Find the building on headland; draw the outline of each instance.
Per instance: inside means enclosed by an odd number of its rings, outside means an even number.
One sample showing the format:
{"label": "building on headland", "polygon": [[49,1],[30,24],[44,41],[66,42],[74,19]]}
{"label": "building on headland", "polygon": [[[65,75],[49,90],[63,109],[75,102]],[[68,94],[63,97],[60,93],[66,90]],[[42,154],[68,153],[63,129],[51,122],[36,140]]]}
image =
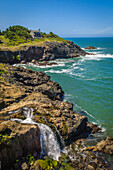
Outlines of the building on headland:
{"label": "building on headland", "polygon": [[40,30],[40,29],[36,30],[31,30],[30,34],[34,40],[35,39],[42,38],[42,36]]}

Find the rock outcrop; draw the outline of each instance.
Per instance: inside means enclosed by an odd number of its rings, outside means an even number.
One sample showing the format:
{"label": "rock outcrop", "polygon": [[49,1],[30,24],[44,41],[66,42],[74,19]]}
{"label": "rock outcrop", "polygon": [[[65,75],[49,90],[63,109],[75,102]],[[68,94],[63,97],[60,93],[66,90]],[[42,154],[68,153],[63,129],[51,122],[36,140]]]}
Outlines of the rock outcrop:
{"label": "rock outcrop", "polygon": [[9,121],[2,122],[0,125],[0,157],[2,169],[8,169],[10,164],[10,166],[13,165],[16,160],[25,155],[29,153],[30,154],[37,154],[37,155],[39,158],[41,149],[40,144],[40,133],[39,129],[37,125],[30,125],[17,123],[9,120]]}
{"label": "rock outcrop", "polygon": [[22,61],[23,60],[27,61],[25,62],[30,62],[35,59],[37,61],[46,61],[53,60],[57,58],[69,58],[80,57],[78,56],[83,55],[83,56],[87,53],[84,51],[78,46],[72,42],[70,41],[65,42],[67,43],[50,42],[46,42],[43,44],[39,46],[32,46],[28,47],[26,46],[21,49],[22,50],[12,51],[8,50],[2,51],[0,51],[0,62],[14,64],[12,63],[17,63]]}
{"label": "rock outcrop", "polygon": [[[0,159],[2,162],[2,170],[10,168],[15,167],[15,169],[43,169],[42,163],[46,163],[45,167],[49,167],[54,169],[63,168],[67,167],[67,169],[86,169],[97,169],[101,168],[105,169],[110,167],[104,163],[103,164],[103,160],[96,159],[96,155],[92,155],[92,151],[83,151],[83,155],[80,151],[79,154],[74,147],[72,143],[81,138],[86,138],[89,134],[94,133],[100,130],[97,126],[92,124],[88,122],[87,117],[77,113],[73,109],[73,104],[69,102],[63,102],[63,96],[64,92],[59,84],[50,80],[50,77],[45,74],[41,72],[37,72],[19,67],[15,67],[8,64],[0,64],[0,114]],[[40,160],[36,161],[39,157],[41,148],[40,147],[40,132],[38,126],[36,125],[21,124],[10,120],[13,118],[25,119],[23,112],[24,107],[33,108],[33,121],[38,123],[42,123],[47,125],[54,131],[61,146],[65,143],[67,147],[71,144],[73,150],[78,158],[75,162],[71,160],[66,156],[61,157],[59,162],[44,158],[46,160]],[[109,140],[105,149],[106,149],[112,146],[112,140]],[[76,143],[76,146],[80,146],[80,145]]]}
{"label": "rock outcrop", "polygon": [[[1,95],[0,99],[1,109],[0,113],[1,117],[0,122],[4,121],[11,118],[23,118],[22,114],[19,109],[20,109],[25,106],[30,107],[32,107],[34,111],[34,120],[37,122],[46,123],[51,124],[50,126],[55,125],[60,132],[63,137],[65,141],[69,143],[76,139],[80,134],[84,132],[85,128],[86,126],[87,128],[87,118],[73,111],[73,104],[68,102],[63,102],[62,99],[64,93],[62,90],[61,86],[57,83],[50,80],[50,77],[45,74],[41,72],[36,72],[19,67],[14,67],[7,65],[7,69],[5,70],[9,73],[4,75],[4,81],[2,81],[0,89]],[[11,111],[16,111],[12,114],[8,115]],[[54,126],[52,127],[54,130]],[[47,122],[45,120],[46,118]]]}
{"label": "rock outcrop", "polygon": [[113,155],[113,138],[109,137],[105,138],[107,139],[101,141],[95,146],[93,146],[85,148],[85,150],[91,150],[97,152],[97,151],[102,152]]}
{"label": "rock outcrop", "polygon": [[84,49],[98,49],[93,46],[89,46]]}

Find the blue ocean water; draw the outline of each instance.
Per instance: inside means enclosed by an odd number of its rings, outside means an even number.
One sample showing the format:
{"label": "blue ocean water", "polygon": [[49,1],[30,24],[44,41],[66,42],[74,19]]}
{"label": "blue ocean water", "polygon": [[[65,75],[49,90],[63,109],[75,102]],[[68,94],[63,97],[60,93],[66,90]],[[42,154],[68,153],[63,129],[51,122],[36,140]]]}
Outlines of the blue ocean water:
{"label": "blue ocean water", "polygon": [[109,136],[113,137],[113,38],[67,38],[65,39],[70,40],[72,41],[83,49],[88,46],[94,46],[98,49],[94,50],[85,50],[88,52],[96,54],[94,55],[90,55],[82,56],[78,58],[70,59],[58,59],[54,62],[57,62],[59,64],[57,66],[45,67],[29,66],[26,68],[29,68],[36,71],[42,71],[51,76],[51,80],[58,82],[62,87],[65,93],[64,100],[70,101],[70,102],[74,103],[74,109],[79,113],[81,113],[87,116],[89,120],[90,121],[97,124],[103,128]]}

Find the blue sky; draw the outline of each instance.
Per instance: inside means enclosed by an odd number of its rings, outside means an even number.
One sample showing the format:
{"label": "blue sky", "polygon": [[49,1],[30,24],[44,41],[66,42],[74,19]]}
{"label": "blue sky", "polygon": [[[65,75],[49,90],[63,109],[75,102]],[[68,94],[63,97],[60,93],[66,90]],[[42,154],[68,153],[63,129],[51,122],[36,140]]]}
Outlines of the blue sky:
{"label": "blue sky", "polygon": [[51,31],[63,37],[113,37],[113,0],[1,0],[0,3],[0,30],[4,30],[8,27],[12,25],[21,25],[26,27],[30,29],[34,29],[36,30],[39,28],[43,31],[47,33]]}

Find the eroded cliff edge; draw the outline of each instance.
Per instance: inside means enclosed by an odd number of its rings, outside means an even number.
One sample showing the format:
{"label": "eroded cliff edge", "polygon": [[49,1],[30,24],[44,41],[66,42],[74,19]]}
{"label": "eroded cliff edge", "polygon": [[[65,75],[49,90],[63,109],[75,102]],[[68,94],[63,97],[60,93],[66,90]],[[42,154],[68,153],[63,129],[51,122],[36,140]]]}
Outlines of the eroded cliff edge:
{"label": "eroded cliff edge", "polygon": [[19,50],[18,47],[16,50],[16,47],[12,50],[9,48],[4,49],[0,50],[0,62],[14,64],[12,63],[17,63],[23,61],[21,60],[25,60],[27,62],[31,62],[33,60],[42,61],[46,61],[53,60],[59,58],[70,58],[79,57],[81,54],[82,56],[86,55],[86,52],[84,51],[78,46],[71,41],[61,42],[62,43],[58,42],[52,41],[54,42],[47,42],[47,41],[42,44],[34,45],[26,45],[22,46]]}

